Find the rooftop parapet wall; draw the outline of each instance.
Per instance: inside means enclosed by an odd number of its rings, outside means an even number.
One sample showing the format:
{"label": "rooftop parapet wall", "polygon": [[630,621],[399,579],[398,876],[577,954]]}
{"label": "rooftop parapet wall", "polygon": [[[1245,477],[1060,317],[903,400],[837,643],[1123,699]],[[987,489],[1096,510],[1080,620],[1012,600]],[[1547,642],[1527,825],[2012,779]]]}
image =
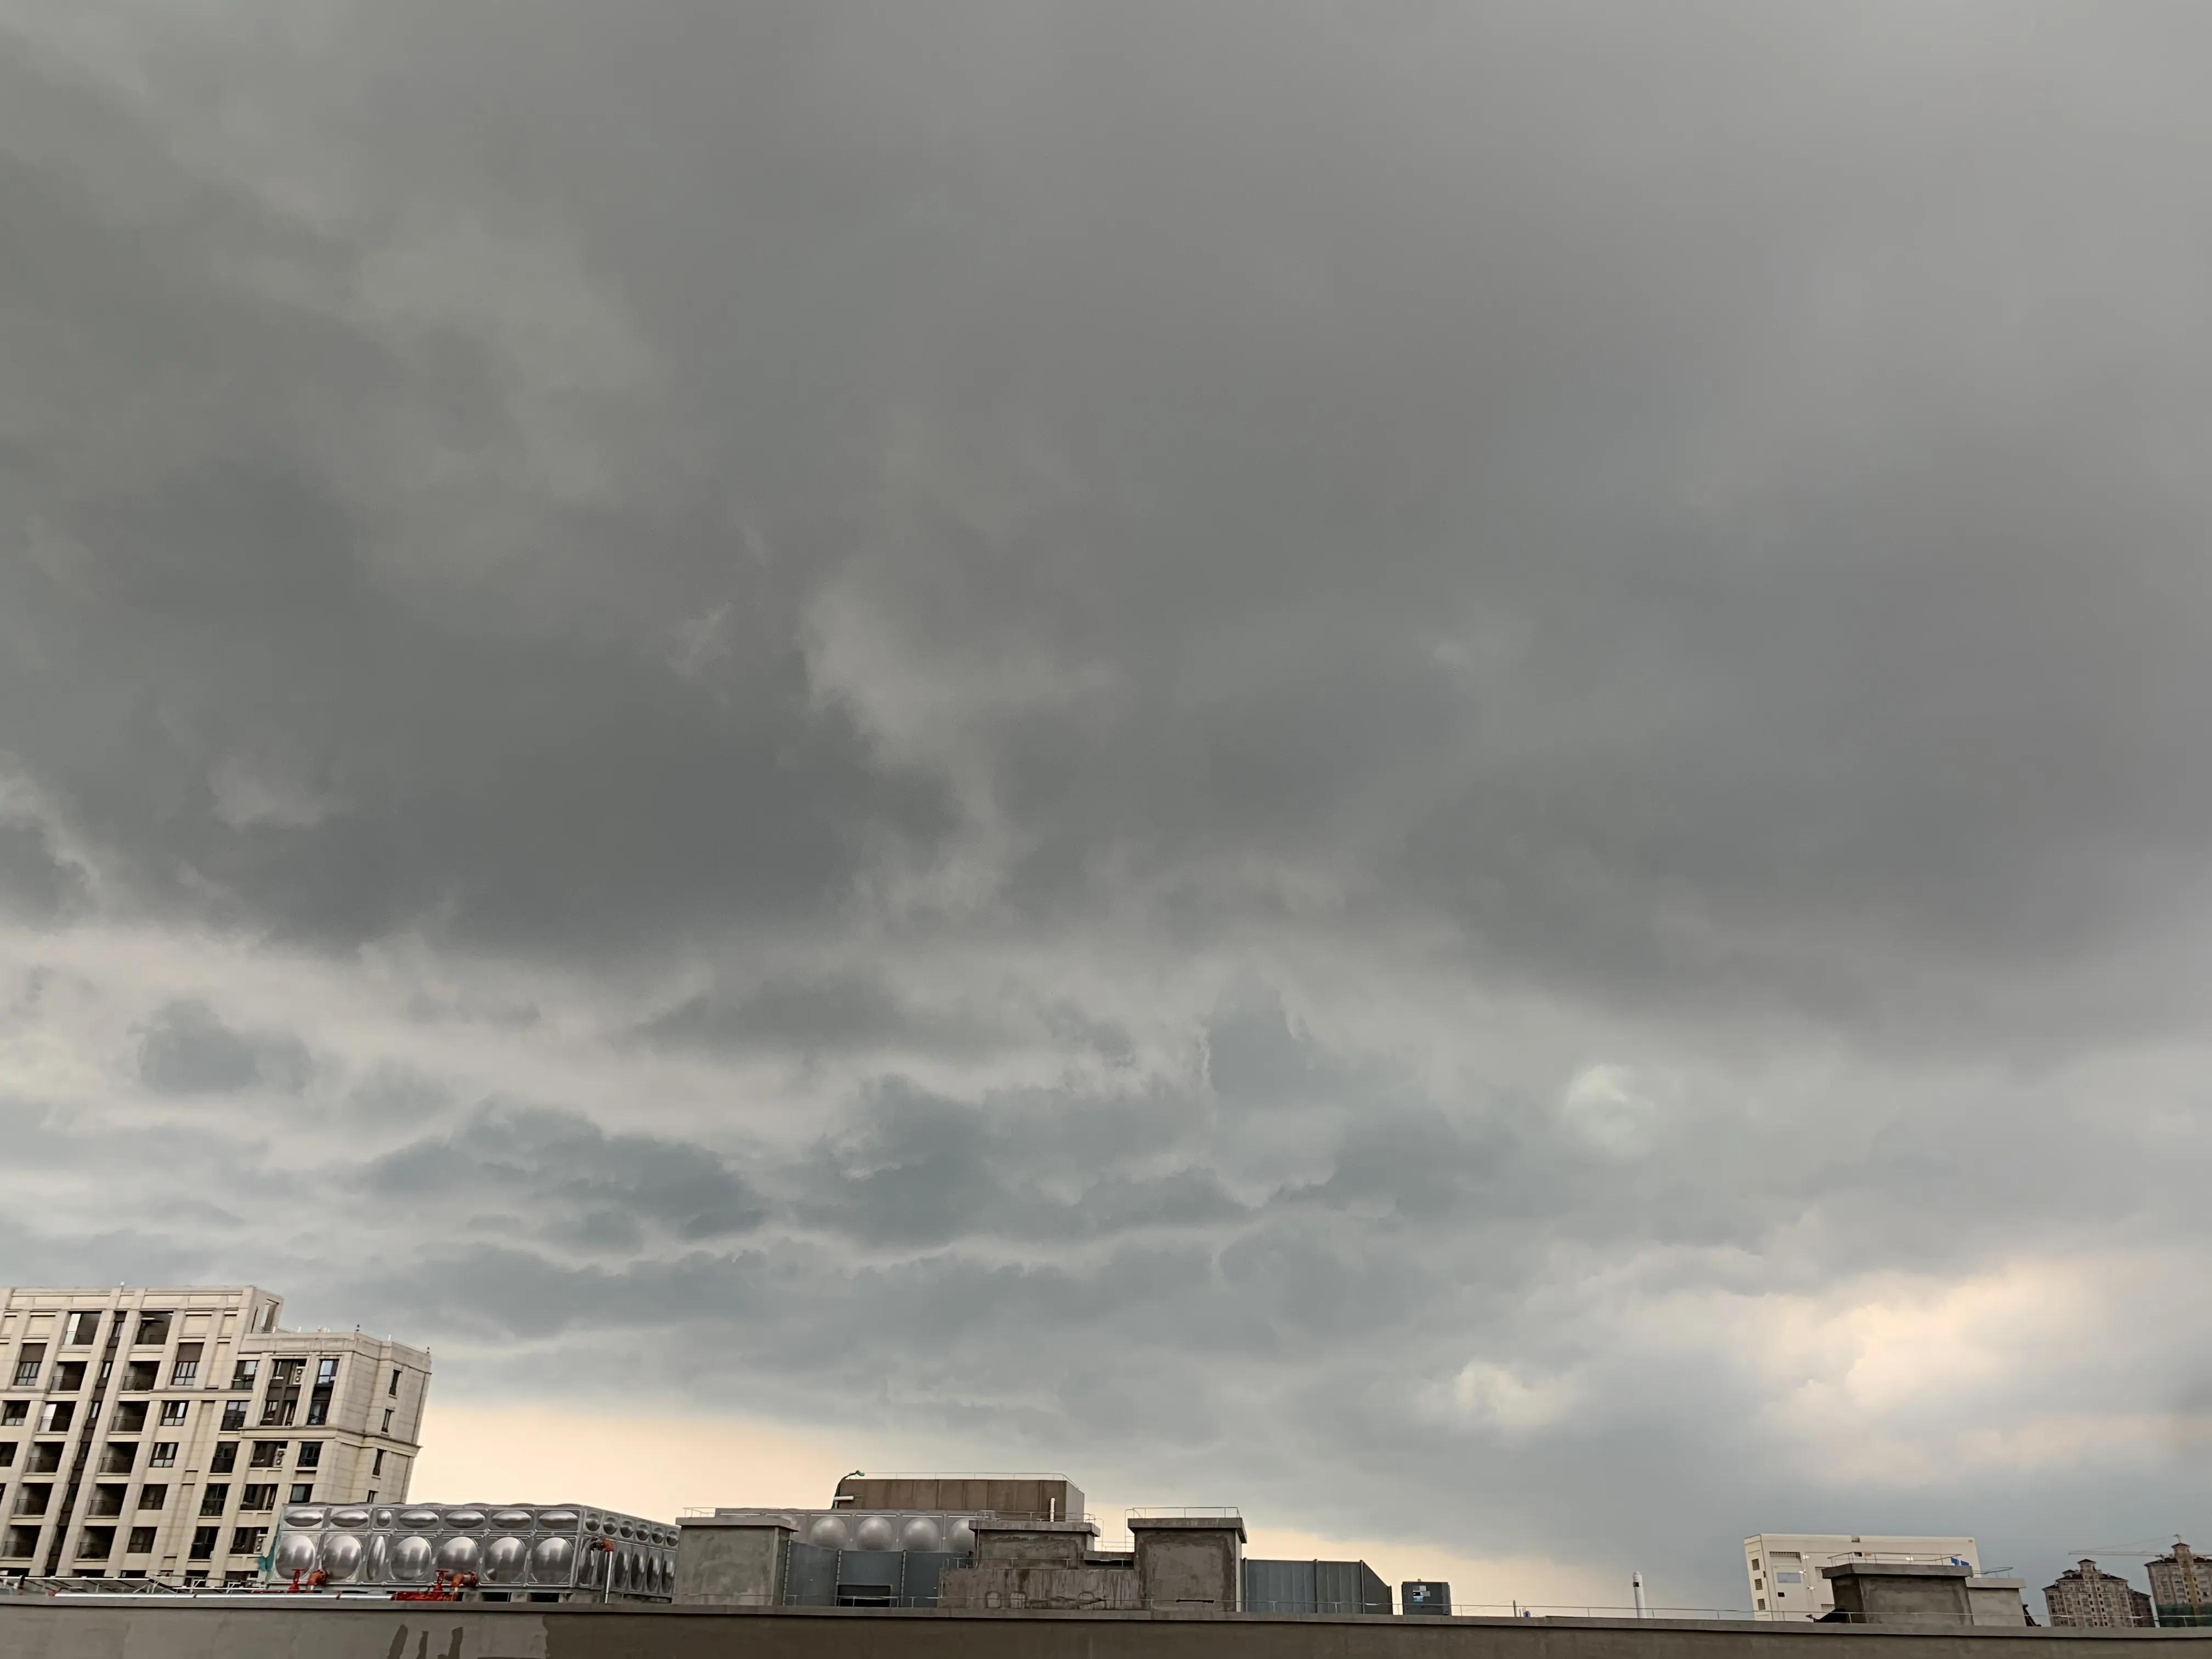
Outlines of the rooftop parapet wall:
{"label": "rooftop parapet wall", "polygon": [[1965,1628],[1949,1632],[1831,1625],[1705,1621],[1212,1616],[1102,1612],[891,1612],[815,1609],[629,1608],[585,1604],[497,1606],[177,1596],[70,1602],[0,1596],[0,1654],[32,1659],[112,1659],[118,1654],[160,1655],[161,1659],[1838,1659],[1833,1643],[1854,1644],[1863,1659],[2212,1659],[2212,1630]]}

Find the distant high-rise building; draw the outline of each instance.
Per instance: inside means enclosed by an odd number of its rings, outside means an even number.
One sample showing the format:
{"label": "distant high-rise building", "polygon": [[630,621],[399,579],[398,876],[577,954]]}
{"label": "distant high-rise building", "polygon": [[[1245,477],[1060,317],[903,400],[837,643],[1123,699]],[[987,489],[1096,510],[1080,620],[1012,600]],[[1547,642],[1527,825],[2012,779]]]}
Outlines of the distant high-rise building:
{"label": "distant high-rise building", "polygon": [[280,1299],[252,1288],[0,1290],[0,1575],[246,1581],[254,1577],[281,1507],[294,1503],[362,1503],[404,1498],[416,1455],[431,1360],[428,1352],[354,1332],[292,1331],[279,1327]]}
{"label": "distant high-rise building", "polygon": [[2150,1597],[2134,1589],[2126,1578],[2101,1571],[2093,1559],[2082,1559],[2076,1566],[2062,1573],[2044,1592],[2051,1625],[2056,1627],[2121,1627],[2149,1626],[2154,1623]]}
{"label": "distant high-rise building", "polygon": [[2177,1541],[2172,1552],[2151,1560],[2147,1567],[2151,1585],[2150,1598],[2159,1626],[2212,1626],[2212,1565],[2185,1543]]}
{"label": "distant high-rise building", "polygon": [[1980,1569],[1977,1543],[1970,1537],[1898,1535],[1757,1534],[1744,1540],[1745,1557],[1754,1619],[1767,1621],[1816,1620],[1834,1610],[1833,1585],[1821,1576],[1821,1568],[1855,1560],[1964,1565],[1978,1575]]}

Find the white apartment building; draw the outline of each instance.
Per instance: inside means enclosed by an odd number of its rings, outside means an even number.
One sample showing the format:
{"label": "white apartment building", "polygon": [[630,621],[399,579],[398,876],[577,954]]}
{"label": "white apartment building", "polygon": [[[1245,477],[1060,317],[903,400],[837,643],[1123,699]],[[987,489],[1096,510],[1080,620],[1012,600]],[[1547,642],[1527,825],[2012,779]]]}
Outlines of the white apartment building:
{"label": "white apartment building", "polygon": [[1978,1576],[1981,1571],[1976,1540],[1966,1537],[1812,1534],[1756,1534],[1743,1540],[1754,1619],[1769,1621],[1819,1619],[1834,1609],[1833,1584],[1821,1575],[1822,1567],[1852,1560],[1964,1563]]}
{"label": "white apartment building", "polygon": [[0,1574],[243,1581],[253,1577],[280,1507],[289,1503],[404,1500],[416,1453],[430,1368],[429,1352],[358,1332],[291,1331],[279,1326],[280,1298],[247,1288],[9,1289],[0,1297]]}

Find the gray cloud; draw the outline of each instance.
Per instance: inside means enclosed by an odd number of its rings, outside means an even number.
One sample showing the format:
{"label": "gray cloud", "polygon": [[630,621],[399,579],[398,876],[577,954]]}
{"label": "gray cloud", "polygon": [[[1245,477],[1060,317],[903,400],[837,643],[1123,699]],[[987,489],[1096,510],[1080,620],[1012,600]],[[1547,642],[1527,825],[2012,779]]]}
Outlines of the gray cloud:
{"label": "gray cloud", "polygon": [[[1145,1230],[1208,1227],[1240,1218],[1246,1212],[1209,1169],[1185,1166],[1161,1175],[1138,1173],[1127,1167],[1151,1149],[1136,1140],[1072,1170],[1043,1165],[1037,1141],[1081,1103],[1070,1099],[1051,1102],[1040,1125],[1032,1106],[1024,1122],[1000,1103],[995,1110],[926,1095],[894,1079],[871,1094],[855,1124],[814,1146],[797,1173],[804,1220],[878,1245],[937,1246],[963,1237],[1066,1241]],[[1056,1195],[1038,1178],[1073,1176],[1073,1192]]]}
{"label": "gray cloud", "polygon": [[166,1006],[151,1019],[138,1042],[137,1074],[148,1088],[163,1095],[227,1094],[258,1086],[295,1092],[305,1086],[314,1067],[303,1044],[285,1034],[242,1032],[226,1025],[204,1003],[182,1000]]}
{"label": "gray cloud", "polygon": [[32,924],[52,923],[80,908],[88,896],[82,872],[58,856],[46,827],[35,823],[0,822],[0,908]]}
{"label": "gray cloud", "polygon": [[[0,1097],[37,1226],[8,1240],[26,1275],[245,1276],[465,1354],[453,1388],[529,1387],[622,1343],[676,1391],[828,1424],[885,1400],[979,1448],[1394,1536],[1433,1512],[1472,1548],[1662,1569],[1699,1601],[1738,1594],[1726,1563],[1753,1523],[1970,1529],[2026,1563],[2075,1540],[2191,1526],[2174,1461],[2212,1370],[2201,1291],[2157,1278],[2203,1249],[2208,663],[2206,226],[2180,211],[2212,126],[2194,78],[2212,21],[2159,5],[2024,21],[2014,8],[1345,4],[836,0],[331,3],[318,31],[270,28],[261,0],[169,13],[107,0],[82,15],[0,8]],[[161,1149],[206,1204],[114,1219],[42,1195],[120,1169],[116,1146]],[[283,1121],[222,1120],[222,1096],[262,1087],[294,1096]]]}
{"label": "gray cloud", "polygon": [[828,1050],[982,1054],[1000,1046],[1006,1035],[980,1018],[963,1012],[922,1010],[908,1006],[880,976],[834,975],[806,979],[774,980],[731,1000],[697,995],[644,1025],[640,1034],[650,1042],[713,1049],[791,1048],[810,1053]]}
{"label": "gray cloud", "polygon": [[583,1249],[636,1250],[643,1243],[642,1224],[651,1223],[682,1241],[709,1240],[750,1231],[763,1219],[764,1208],[747,1184],[708,1149],[655,1136],[607,1133],[582,1114],[549,1108],[498,1103],[478,1109],[452,1134],[419,1139],[366,1163],[359,1178],[368,1194],[453,1224],[470,1222],[472,1209],[492,1205],[486,1220]]}

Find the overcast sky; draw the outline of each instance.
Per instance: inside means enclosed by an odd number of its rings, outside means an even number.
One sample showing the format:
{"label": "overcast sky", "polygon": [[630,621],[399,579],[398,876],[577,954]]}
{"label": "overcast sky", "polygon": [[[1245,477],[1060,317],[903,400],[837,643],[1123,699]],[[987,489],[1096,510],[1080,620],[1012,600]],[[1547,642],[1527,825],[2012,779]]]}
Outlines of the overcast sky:
{"label": "overcast sky", "polygon": [[387,1330],[438,1355],[422,1496],[659,1504],[821,1500],[848,1467],[1063,1468],[1105,1505],[1236,1503],[1278,1547],[1454,1573],[1462,1599],[1624,1601],[1633,1567],[1666,1604],[1743,1606],[1740,1539],[1758,1529],[1963,1531],[2039,1586],[2075,1546],[2212,1537],[2211,1113],[2211,349],[2203,3],[1468,0],[0,0],[0,1277],[18,1283],[260,1282],[300,1321]]}

